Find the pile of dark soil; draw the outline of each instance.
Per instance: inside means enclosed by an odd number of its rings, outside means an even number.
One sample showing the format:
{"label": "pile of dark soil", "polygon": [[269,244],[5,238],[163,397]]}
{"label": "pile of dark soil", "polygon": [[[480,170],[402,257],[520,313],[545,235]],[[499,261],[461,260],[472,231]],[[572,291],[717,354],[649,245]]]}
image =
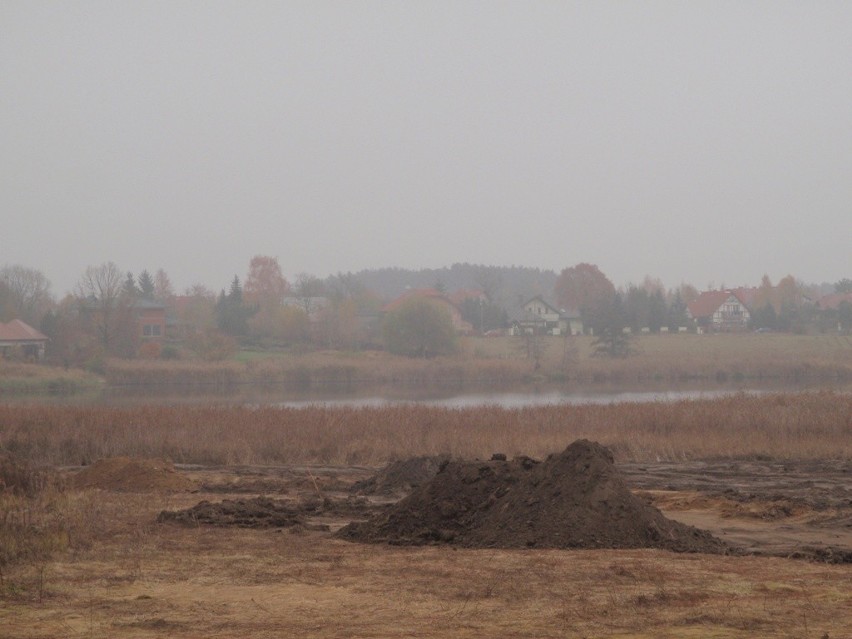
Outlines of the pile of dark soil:
{"label": "pile of dark soil", "polygon": [[350,492],[361,495],[406,495],[415,489],[429,481],[437,474],[442,465],[450,461],[448,456],[421,456],[393,462],[368,479],[357,482],[351,486]]}
{"label": "pile of dark soil", "polygon": [[596,443],[581,439],[542,463],[523,457],[508,461],[496,459],[486,462],[448,462],[432,480],[384,513],[364,522],[354,522],[337,532],[340,537],[354,541],[413,545],[448,543],[465,547],[538,548],[659,548],[682,552],[724,553],[730,548],[707,532],[665,518],[660,511],[632,494],[616,468],[610,450]]}
{"label": "pile of dark soil", "polygon": [[300,509],[285,501],[262,497],[242,500],[226,500],[216,503],[202,501],[193,507],[178,511],[162,511],[158,517],[158,522],[171,522],[193,525],[235,526],[249,528],[291,527],[296,525],[303,526],[307,523]]}
{"label": "pile of dark soil", "polygon": [[205,500],[190,508],[178,511],[162,511],[158,517],[158,523],[169,522],[192,525],[233,526],[247,528],[282,528],[299,527],[310,530],[328,530],[330,526],[323,524],[309,524],[307,519],[315,517],[366,517],[375,513],[377,509],[364,498],[351,498],[341,501],[334,501],[327,499],[319,499],[300,502],[262,497],[250,499],[226,500],[214,503]]}
{"label": "pile of dark soil", "polygon": [[162,459],[132,459],[125,456],[100,460],[80,471],[71,477],[70,484],[77,489],[92,488],[121,492],[179,492],[192,490],[195,486],[188,478],[177,472],[172,463]]}

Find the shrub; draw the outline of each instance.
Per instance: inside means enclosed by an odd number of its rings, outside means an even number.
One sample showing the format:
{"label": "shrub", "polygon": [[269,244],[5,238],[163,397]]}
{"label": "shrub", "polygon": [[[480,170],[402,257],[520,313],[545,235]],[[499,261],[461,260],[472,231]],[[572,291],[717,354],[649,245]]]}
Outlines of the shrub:
{"label": "shrub", "polygon": [[383,335],[386,347],[390,352],[411,357],[431,357],[450,354],[456,351],[456,335],[450,314],[442,307],[432,300],[421,298],[412,298],[401,303],[399,307],[388,313],[383,324]]}

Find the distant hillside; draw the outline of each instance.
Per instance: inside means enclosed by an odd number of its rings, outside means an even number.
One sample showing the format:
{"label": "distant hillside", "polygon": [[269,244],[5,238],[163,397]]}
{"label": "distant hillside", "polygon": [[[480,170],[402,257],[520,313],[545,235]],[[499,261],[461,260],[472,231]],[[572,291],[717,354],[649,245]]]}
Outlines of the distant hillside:
{"label": "distant hillside", "polygon": [[463,288],[480,289],[492,294],[495,302],[507,308],[521,303],[539,293],[551,299],[557,275],[554,271],[520,266],[500,267],[457,263],[447,268],[414,270],[398,268],[387,268],[366,270],[350,274],[364,286],[387,300],[397,297],[408,288],[422,288],[442,286],[449,292]]}

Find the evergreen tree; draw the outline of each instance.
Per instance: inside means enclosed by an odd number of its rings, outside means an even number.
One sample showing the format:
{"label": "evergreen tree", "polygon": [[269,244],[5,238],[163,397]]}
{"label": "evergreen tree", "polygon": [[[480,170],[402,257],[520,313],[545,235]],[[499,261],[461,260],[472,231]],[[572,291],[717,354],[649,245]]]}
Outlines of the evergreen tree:
{"label": "evergreen tree", "polygon": [[659,333],[662,326],[667,325],[667,315],[668,313],[665,300],[661,289],[657,289],[651,296],[649,302],[649,312],[648,327],[652,333]]}
{"label": "evergreen tree", "polygon": [[242,288],[239,278],[235,275],[228,294],[226,295],[223,289],[220,294],[216,306],[217,327],[224,333],[233,336],[242,336],[248,333],[248,320],[257,309],[244,306],[242,299]]}
{"label": "evergreen tree", "polygon": [[139,290],[136,285],[136,283],[132,272],[128,271],[126,277],[123,287],[122,291],[124,295],[129,298],[134,298],[138,296]]}
{"label": "evergreen tree", "polygon": [[677,332],[681,326],[687,326],[688,322],[687,310],[687,306],[681,294],[680,290],[676,290],[673,296],[668,311],[667,323],[668,327],[671,332]]}
{"label": "evergreen tree", "polygon": [[596,311],[597,323],[596,338],[593,343],[594,351],[594,356],[600,357],[621,358],[627,357],[631,353],[630,342],[633,335],[623,332],[627,325],[626,313],[620,294],[617,293],[607,301],[600,304]]}
{"label": "evergreen tree", "polygon": [[138,288],[140,295],[143,299],[152,300],[154,299],[154,293],[155,287],[153,279],[147,270],[143,270],[138,277]]}
{"label": "evergreen tree", "polygon": [[242,304],[243,299],[242,292],[242,286],[238,276],[235,275],[230,287],[230,290],[228,296],[228,301],[234,304]]}

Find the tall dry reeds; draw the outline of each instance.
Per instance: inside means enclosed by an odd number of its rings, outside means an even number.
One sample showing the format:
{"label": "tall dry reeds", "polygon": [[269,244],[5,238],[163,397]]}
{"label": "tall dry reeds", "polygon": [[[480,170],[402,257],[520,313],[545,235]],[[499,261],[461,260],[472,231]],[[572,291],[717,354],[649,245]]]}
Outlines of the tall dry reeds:
{"label": "tall dry reeds", "polygon": [[739,395],[717,399],[607,405],[545,406],[511,409],[492,406],[458,409],[399,404],[380,407],[298,408],[231,406],[147,406],[128,408],[83,406],[0,405],[0,448],[39,463],[78,465],[113,456],[166,457],[178,463],[225,464],[325,463],[374,465],[411,455],[444,454],[467,458],[490,456],[493,452],[540,457],[563,449],[576,438],[590,438],[612,447],[619,460],[643,461],[765,456],[775,458],[852,458],[852,395],[828,392],[755,396]]}
{"label": "tall dry reeds", "polygon": [[55,469],[42,467],[23,457],[0,451],[0,598],[43,598],[47,584],[46,573],[50,561],[55,554],[70,549],[79,549],[88,547],[94,535],[94,529],[99,523],[95,516],[94,501],[91,495],[67,492],[62,477]]}

